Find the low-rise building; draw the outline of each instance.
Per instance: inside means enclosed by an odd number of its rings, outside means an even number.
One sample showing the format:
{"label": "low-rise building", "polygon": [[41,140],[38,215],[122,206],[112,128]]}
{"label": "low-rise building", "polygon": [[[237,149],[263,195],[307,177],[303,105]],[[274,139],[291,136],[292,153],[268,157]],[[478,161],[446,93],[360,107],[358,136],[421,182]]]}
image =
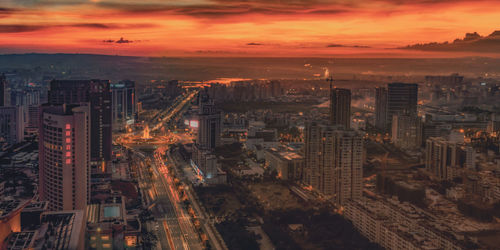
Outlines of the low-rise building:
{"label": "low-rise building", "polygon": [[267,166],[272,170],[276,170],[279,178],[284,180],[297,181],[301,180],[304,163],[303,156],[291,148],[287,147],[283,147],[279,148],[272,148],[265,151],[265,158]]}

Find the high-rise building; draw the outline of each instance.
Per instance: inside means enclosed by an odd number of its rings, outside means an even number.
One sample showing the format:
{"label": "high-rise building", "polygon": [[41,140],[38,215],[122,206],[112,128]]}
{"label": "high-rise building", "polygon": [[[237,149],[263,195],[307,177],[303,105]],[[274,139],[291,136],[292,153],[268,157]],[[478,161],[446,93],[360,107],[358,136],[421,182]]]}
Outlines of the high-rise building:
{"label": "high-rise building", "polygon": [[330,120],[333,125],[342,125],[346,129],[350,129],[351,117],[351,92],[349,89],[337,88],[330,88]]}
{"label": "high-rise building", "polygon": [[1,74],[0,77],[0,106],[9,106],[10,104],[10,94],[8,90],[8,83],[5,74]]}
{"label": "high-rise building", "polygon": [[355,200],[362,197],[363,185],[363,137],[354,131],[346,131],[342,130],[340,131],[336,131],[334,135],[335,140],[334,144],[335,152],[334,158],[335,164],[335,170],[336,200],[337,204],[341,204],[348,199]]}
{"label": "high-rise building", "polygon": [[211,99],[207,101],[202,101],[200,104],[200,109],[198,117],[199,121],[197,144],[203,149],[207,149],[211,150],[220,145],[220,141],[221,125],[222,124],[221,117],[221,112],[216,109],[215,105]]}
{"label": "high-rise building", "polygon": [[332,126],[325,125],[314,121],[307,124],[305,130],[305,135],[304,153],[305,159],[303,175],[303,183],[324,194],[329,195],[335,195],[335,186],[333,182],[334,176],[334,143],[333,134],[336,129]]}
{"label": "high-rise building", "polygon": [[318,122],[310,122],[306,125],[305,136],[305,161],[303,175],[303,182],[322,193],[329,196],[334,196],[336,201],[340,204],[347,199],[356,199],[362,196],[362,175],[363,153],[363,138],[353,130],[344,130],[339,127],[321,124]]}
{"label": "high-rise building", "polygon": [[391,124],[394,115],[403,113],[411,115],[417,115],[418,88],[418,84],[394,83],[388,84],[387,99],[387,118],[388,124]]}
{"label": "high-rise building", "polygon": [[420,117],[414,115],[402,114],[398,114],[393,116],[392,127],[392,142],[398,147],[402,149],[409,150],[419,149],[422,145],[423,135],[423,123]]}
{"label": "high-rise building", "polygon": [[111,84],[112,96],[112,111],[113,129],[123,129],[127,122],[135,120],[136,108],[135,81],[124,80],[116,84]]}
{"label": "high-rise building", "polygon": [[48,104],[41,107],[39,133],[39,191],[40,199],[48,201],[50,210],[71,210],[78,209],[85,210],[87,204],[90,199],[90,167],[89,158],[90,144],[89,140],[90,136],[90,108],[87,104],[81,105],[64,105],[53,106]]}
{"label": "high-rise building", "polygon": [[375,107],[375,127],[383,131],[387,130],[387,89],[384,87],[378,87],[376,88]]}
{"label": "high-rise building", "polygon": [[380,87],[376,89],[376,106],[375,113],[376,119],[375,124],[378,129],[385,131],[391,131],[393,116],[399,114],[406,114],[416,116],[417,112],[418,84],[394,83],[390,83],[387,88]]}
{"label": "high-rise building", "polygon": [[19,106],[5,106],[0,108],[0,138],[1,138],[10,144],[15,144],[23,141],[24,137],[24,121],[23,108]]}
{"label": "high-rise building", "polygon": [[91,148],[90,154],[92,167],[99,166],[110,161],[112,152],[112,119],[110,83],[106,80],[53,80],[50,84],[50,89],[48,95],[48,102],[52,105],[90,103],[90,123],[91,136],[90,140]]}

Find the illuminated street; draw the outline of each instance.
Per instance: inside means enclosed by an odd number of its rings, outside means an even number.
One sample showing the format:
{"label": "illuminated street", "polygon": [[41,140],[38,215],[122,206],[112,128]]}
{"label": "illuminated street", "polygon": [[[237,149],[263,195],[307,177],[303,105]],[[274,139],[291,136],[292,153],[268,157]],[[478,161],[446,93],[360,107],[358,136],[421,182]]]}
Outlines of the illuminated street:
{"label": "illuminated street", "polygon": [[[158,248],[165,249],[202,249],[202,243],[197,231],[192,222],[192,218],[183,206],[176,190],[176,186],[172,177],[169,173],[167,167],[160,157],[160,153],[167,149],[169,144],[175,143],[179,137],[171,133],[160,134],[159,130],[163,127],[168,127],[174,122],[176,117],[183,111],[192,100],[197,93],[194,91],[185,95],[181,101],[177,101],[171,108],[161,112],[155,117],[159,117],[145,126],[144,130],[133,133],[129,133],[119,139],[118,141],[129,148],[133,149],[135,161],[137,163],[140,174],[140,186],[144,193],[144,199],[150,208],[155,220],[149,224],[149,230],[153,231],[158,236],[159,240]],[[155,146],[156,150],[152,153],[146,154],[139,152],[138,148],[146,148]]]}

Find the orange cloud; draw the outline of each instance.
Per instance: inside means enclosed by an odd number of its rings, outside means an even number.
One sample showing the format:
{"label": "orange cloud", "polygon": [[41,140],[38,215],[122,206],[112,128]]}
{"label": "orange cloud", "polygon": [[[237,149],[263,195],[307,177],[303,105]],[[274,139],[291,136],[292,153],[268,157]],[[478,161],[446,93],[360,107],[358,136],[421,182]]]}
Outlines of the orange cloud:
{"label": "orange cloud", "polygon": [[[491,20],[500,20],[500,6],[497,1],[406,0],[350,1],[337,0],[333,1],[321,0],[271,1],[258,0],[240,1],[218,0],[186,0],[168,4],[159,0],[41,0],[36,2],[23,0],[6,0],[5,6],[0,8],[0,48],[2,52],[68,52],[160,56],[204,55],[283,56],[331,56],[336,55],[355,56],[443,56],[436,52],[416,52],[392,49],[410,44],[451,41],[467,32],[477,32],[486,35],[500,28]],[[116,40],[121,37],[129,41],[143,41],[126,43],[104,43],[103,40]],[[465,54],[454,52],[445,54],[445,56],[460,56]]]}

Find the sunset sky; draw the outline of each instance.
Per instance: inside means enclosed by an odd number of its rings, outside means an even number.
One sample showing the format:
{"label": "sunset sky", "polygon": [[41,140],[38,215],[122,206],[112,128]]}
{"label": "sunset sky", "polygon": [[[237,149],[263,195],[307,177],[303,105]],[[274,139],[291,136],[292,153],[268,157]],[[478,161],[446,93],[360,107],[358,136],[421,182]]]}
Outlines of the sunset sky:
{"label": "sunset sky", "polygon": [[420,52],[394,49],[408,44],[451,41],[457,38],[463,38],[466,32],[477,32],[485,37],[500,27],[500,1],[430,0],[378,0],[373,1],[325,0],[184,0],[180,1],[156,0],[0,0],[0,53],[25,53],[29,52],[66,53],[88,53],[149,56],[324,56],[343,55],[356,56],[460,56],[468,53]]}

